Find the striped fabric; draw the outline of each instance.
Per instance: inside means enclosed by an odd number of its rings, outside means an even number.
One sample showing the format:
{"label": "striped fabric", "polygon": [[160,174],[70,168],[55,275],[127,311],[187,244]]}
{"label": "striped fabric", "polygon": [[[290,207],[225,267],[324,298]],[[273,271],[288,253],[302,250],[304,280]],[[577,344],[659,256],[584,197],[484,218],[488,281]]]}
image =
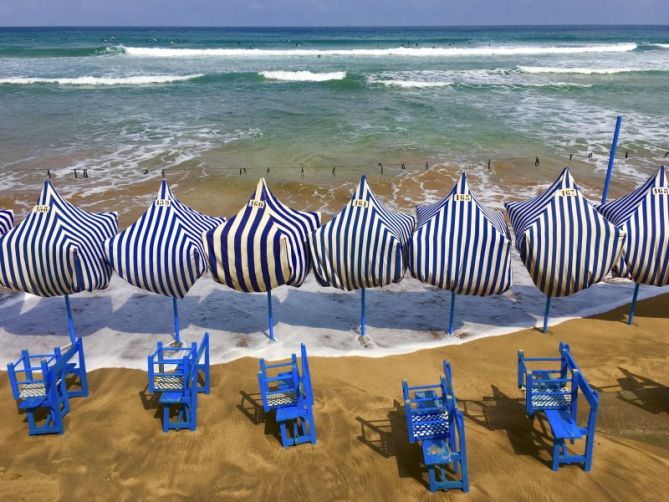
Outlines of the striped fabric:
{"label": "striped fabric", "polygon": [[10,289],[48,297],[107,288],[112,271],[103,254],[103,242],[117,232],[117,213],[88,213],[67,202],[58,194],[49,181],[46,181],[36,205],[24,221],[0,237],[0,285]]}
{"label": "striped fabric", "polygon": [[408,260],[408,245],[415,223],[413,216],[390,210],[383,205],[374,194],[363,176],[349,203],[329,222],[321,227],[309,237],[311,255],[314,262],[314,271],[317,279],[322,285],[347,290],[382,286],[400,281],[404,275]]}
{"label": "striped fabric", "polygon": [[0,210],[0,235],[7,233],[11,229],[13,225],[14,218],[13,217],[13,212],[10,210]]}
{"label": "striped fabric", "polygon": [[320,213],[296,211],[285,206],[270,192],[264,179],[260,179],[255,192],[245,206],[232,219],[203,235],[207,257],[215,280],[234,289],[245,292],[264,292],[282,285],[300,286],[304,281],[310,269],[311,265],[306,246],[307,236],[320,225]]}
{"label": "striped fabric", "polygon": [[621,262],[613,271],[619,276],[632,278],[636,283],[657,286],[669,285],[669,184],[667,169],[663,166],[642,185],[626,196],[599,206],[599,211],[612,223],[627,234]]}
{"label": "striped fabric", "polygon": [[510,254],[511,242],[508,229],[502,213],[487,211],[472,193],[464,172],[447,197],[431,205],[417,207],[418,227],[411,240],[409,268],[413,277],[423,282],[460,294],[485,296],[502,293],[510,288],[512,283]]}
{"label": "striped fabric", "polygon": [[552,297],[568,296],[587,288],[603,279],[619,259],[625,235],[601,215],[583,196],[566,167],[559,178],[542,194],[526,201],[505,204],[516,235],[516,247],[536,286],[545,294]]}
{"label": "striped fabric", "polygon": [[208,269],[201,236],[205,232],[224,222],[224,218],[216,218],[203,215],[180,202],[172,193],[166,180],[162,180],[159,192],[149,208],[137,221],[114,237],[105,242],[104,248],[107,259],[119,276],[135,286],[165,296],[183,298],[195,282]]}

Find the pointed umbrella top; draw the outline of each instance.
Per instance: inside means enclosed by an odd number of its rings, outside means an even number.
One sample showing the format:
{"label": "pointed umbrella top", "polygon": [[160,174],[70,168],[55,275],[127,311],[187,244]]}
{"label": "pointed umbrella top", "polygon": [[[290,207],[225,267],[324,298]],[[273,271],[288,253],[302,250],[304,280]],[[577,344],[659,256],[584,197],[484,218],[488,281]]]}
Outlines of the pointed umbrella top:
{"label": "pointed umbrella top", "polygon": [[0,285],[10,289],[48,297],[107,288],[112,271],[103,256],[102,245],[104,240],[114,235],[117,229],[117,213],[90,213],[82,210],[64,200],[53,187],[50,181],[45,181],[37,204],[23,221],[0,237]]}

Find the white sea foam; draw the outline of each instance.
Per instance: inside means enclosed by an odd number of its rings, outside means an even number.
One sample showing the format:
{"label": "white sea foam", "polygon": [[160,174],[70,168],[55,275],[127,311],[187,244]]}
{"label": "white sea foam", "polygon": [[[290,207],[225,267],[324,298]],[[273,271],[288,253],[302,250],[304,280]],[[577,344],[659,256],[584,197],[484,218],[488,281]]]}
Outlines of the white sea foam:
{"label": "white sea foam", "polygon": [[415,48],[405,47],[386,48],[330,49],[269,49],[237,48],[208,48],[204,49],[186,48],[139,47],[119,46],[124,53],[131,56],[172,58],[179,57],[274,57],[297,56],[390,56],[413,57],[509,56],[520,55],[568,54],[624,52],[634,51],[638,44],[631,43],[571,46],[535,46],[461,47],[419,47]]}
{"label": "white sea foam", "polygon": [[343,80],[346,76],[346,71],[327,72],[319,73],[308,71],[262,71],[258,74],[266,79],[271,80],[287,81],[296,82],[300,81],[309,82],[319,82],[335,80]]}
{"label": "white sea foam", "polygon": [[626,68],[618,67],[608,68],[574,67],[548,67],[526,66],[517,66],[518,70],[524,73],[535,74],[581,74],[585,75],[596,74],[606,75],[610,74],[627,73],[633,72],[652,71],[654,68]]}
{"label": "white sea foam", "polygon": [[112,86],[149,85],[162,84],[174,82],[191,80],[205,76],[202,74],[192,74],[188,75],[141,75],[121,77],[113,77],[109,76],[105,77],[86,76],[76,77],[14,77],[0,78],[0,84],[21,85],[44,84],[73,85],[71,86]]}

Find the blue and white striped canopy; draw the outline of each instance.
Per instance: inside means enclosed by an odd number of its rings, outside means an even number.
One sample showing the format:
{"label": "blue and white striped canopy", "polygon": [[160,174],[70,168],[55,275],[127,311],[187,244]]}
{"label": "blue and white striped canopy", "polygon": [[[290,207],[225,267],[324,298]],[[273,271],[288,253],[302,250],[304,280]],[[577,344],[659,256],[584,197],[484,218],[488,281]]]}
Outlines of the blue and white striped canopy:
{"label": "blue and white striped canopy", "polygon": [[149,208],[136,222],[105,243],[105,255],[118,275],[133,285],[148,291],[172,297],[183,298],[198,278],[206,272],[207,268],[206,256],[202,242],[202,234],[224,222],[224,218],[216,218],[204,215],[181,203],[172,193],[166,180],[162,180],[159,192]]}
{"label": "blue and white striped canopy", "polygon": [[103,254],[103,242],[117,232],[117,213],[91,213],[83,211],[64,200],[56,191],[50,182],[46,180],[37,203],[25,220],[0,237],[0,285],[10,289],[48,297],[107,288],[112,271]]}
{"label": "blue and white striped canopy", "polygon": [[270,191],[264,179],[260,179],[255,192],[249,201],[235,216],[216,228],[207,232],[203,237],[208,260],[215,280],[236,290],[247,292],[264,292],[282,285],[300,286],[304,281],[312,265],[306,247],[307,236],[320,226],[320,213],[296,211],[283,205]]}
{"label": "blue and white striped canopy", "polygon": [[322,285],[347,290],[383,286],[400,281],[404,275],[408,260],[408,244],[415,225],[415,217],[387,209],[376,197],[369,186],[364,175],[349,203],[329,222],[321,227],[309,237],[311,255],[314,262],[314,271],[317,279]]}
{"label": "blue and white striped canopy", "polygon": [[502,293],[510,288],[512,283],[511,268],[511,242],[508,229],[502,213],[487,211],[472,193],[464,172],[449,194],[442,200],[430,205],[417,207],[418,227],[411,240],[409,268],[413,277],[423,282],[460,294],[485,296]]}
{"label": "blue and white striped canopy", "polygon": [[657,286],[669,285],[669,182],[666,168],[663,166],[642,185],[627,195],[598,207],[599,211],[612,223],[626,233],[622,259],[614,269],[616,275],[632,278],[636,283]]}
{"label": "blue and white striped canopy", "polygon": [[516,247],[535,285],[547,296],[556,297],[568,296],[587,288],[605,278],[619,258],[625,234],[603,217],[583,195],[571,175],[569,169],[565,168],[559,178],[542,194],[530,200],[506,204],[516,238]]}
{"label": "blue and white striped canopy", "polygon": [[0,235],[8,232],[12,228],[14,219],[13,216],[13,212],[10,210],[0,210]]}

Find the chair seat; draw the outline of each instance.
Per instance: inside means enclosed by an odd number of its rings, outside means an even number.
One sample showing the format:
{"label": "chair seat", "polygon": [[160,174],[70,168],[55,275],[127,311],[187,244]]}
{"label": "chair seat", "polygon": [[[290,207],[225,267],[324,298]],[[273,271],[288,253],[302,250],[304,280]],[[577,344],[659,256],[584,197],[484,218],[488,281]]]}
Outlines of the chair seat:
{"label": "chair seat", "polygon": [[42,398],[46,397],[46,388],[43,382],[34,382],[32,383],[19,383],[19,398],[23,400],[31,398]]}
{"label": "chair seat", "polygon": [[434,465],[447,464],[451,462],[451,452],[447,441],[443,439],[429,439],[422,442],[423,456],[425,465]]}
{"label": "chair seat", "polygon": [[555,439],[579,439],[586,435],[587,431],[588,430],[580,428],[568,410],[545,410],[545,414],[548,420],[554,435]]}
{"label": "chair seat", "polygon": [[162,393],[159,400],[160,404],[181,404],[186,403],[190,401],[190,397],[188,392],[168,391]]}
{"label": "chair seat", "polygon": [[19,405],[19,409],[34,409],[42,407],[45,402],[47,402],[46,397],[32,397],[20,402]]}
{"label": "chair seat", "polygon": [[[557,394],[547,395],[539,393],[540,394],[532,394],[532,407],[539,409],[565,409],[569,408],[571,401],[571,395],[566,392],[562,394]],[[554,392],[560,392],[559,390]]]}
{"label": "chair seat", "polygon": [[280,391],[267,392],[267,404],[270,408],[283,407],[294,405],[297,401],[297,395],[295,390],[278,390]]}
{"label": "chair seat", "polygon": [[167,391],[182,390],[184,387],[184,383],[183,376],[179,375],[160,375],[154,377],[154,389],[161,391]]}
{"label": "chair seat", "polygon": [[276,421],[281,422],[289,420],[294,420],[297,418],[305,418],[307,414],[307,410],[302,406],[289,406],[280,408],[276,412]]}
{"label": "chair seat", "polygon": [[449,432],[448,413],[445,409],[444,411],[428,413],[413,413],[410,418],[414,437],[418,439],[434,438],[439,437],[447,437]]}

